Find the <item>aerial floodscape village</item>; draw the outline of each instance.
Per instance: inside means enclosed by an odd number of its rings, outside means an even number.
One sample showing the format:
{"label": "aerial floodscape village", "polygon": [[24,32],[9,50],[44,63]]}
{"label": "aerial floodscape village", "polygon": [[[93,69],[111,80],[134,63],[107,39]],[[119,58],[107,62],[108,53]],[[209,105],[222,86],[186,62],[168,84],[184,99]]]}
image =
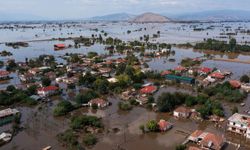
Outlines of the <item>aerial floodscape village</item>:
{"label": "aerial floodscape village", "polygon": [[128,21],[64,21],[6,22],[0,24],[0,34],[8,37],[0,37],[0,139],[1,149],[44,150],[54,149],[59,150],[81,150],[85,149],[102,150],[202,150],[245,150],[250,149],[250,80],[250,23],[242,21],[227,22],[177,21],[154,13],[146,13]]}

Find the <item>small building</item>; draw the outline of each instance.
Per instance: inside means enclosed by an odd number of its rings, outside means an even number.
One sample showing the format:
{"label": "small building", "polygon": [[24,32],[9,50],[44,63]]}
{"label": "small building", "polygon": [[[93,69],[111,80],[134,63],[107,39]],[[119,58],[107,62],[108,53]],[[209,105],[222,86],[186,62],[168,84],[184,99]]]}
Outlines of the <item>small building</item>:
{"label": "small building", "polygon": [[195,84],[195,79],[190,77],[181,76],[173,75],[170,74],[165,76],[167,80],[178,81],[179,82],[191,84]]}
{"label": "small building", "polygon": [[5,80],[11,78],[9,77],[10,73],[9,72],[4,70],[0,70],[0,80]]}
{"label": "small building", "polygon": [[107,79],[109,83],[117,83],[118,81],[118,79],[117,79],[113,77],[114,78],[111,78]]}
{"label": "small building", "polygon": [[58,93],[59,89],[59,87],[51,85],[52,86],[50,86],[39,88],[37,90],[38,95],[42,97],[50,96]]}
{"label": "small building", "polygon": [[9,108],[7,109],[1,110],[0,113],[0,126],[1,126],[8,123],[12,122],[14,119],[15,115],[19,113],[20,112],[16,109],[13,109]]}
{"label": "small building", "polygon": [[200,130],[198,130],[194,131],[188,138],[188,141],[192,142],[198,145],[201,149],[214,150],[220,150],[222,149],[224,145],[226,140],[225,139],[223,135],[217,135],[209,132],[205,132]]}
{"label": "small building", "polygon": [[152,85],[148,86],[146,86],[141,89],[140,88],[140,93],[143,94],[152,94],[156,92],[157,91],[157,87]]}
{"label": "small building", "polygon": [[109,102],[105,101],[106,100],[99,98],[95,98],[97,99],[93,99],[88,102],[88,105],[91,107],[94,105],[98,106],[99,108],[103,108],[108,106],[109,104]]}
{"label": "small building", "polygon": [[0,134],[0,143],[5,142],[3,143],[9,142],[12,138],[12,134],[3,132],[3,133]]}
{"label": "small building", "polygon": [[174,117],[179,118],[188,118],[190,116],[191,112],[191,110],[190,109],[183,106],[179,106],[181,107],[176,108],[173,113]]}
{"label": "small building", "polygon": [[237,113],[234,114],[230,117],[228,119],[227,130],[231,132],[239,134],[249,139],[250,139],[250,116],[248,115],[241,114]]}
{"label": "small building", "polygon": [[169,122],[162,119],[158,122],[158,124],[160,131],[164,132],[172,128],[173,126],[173,124]]}

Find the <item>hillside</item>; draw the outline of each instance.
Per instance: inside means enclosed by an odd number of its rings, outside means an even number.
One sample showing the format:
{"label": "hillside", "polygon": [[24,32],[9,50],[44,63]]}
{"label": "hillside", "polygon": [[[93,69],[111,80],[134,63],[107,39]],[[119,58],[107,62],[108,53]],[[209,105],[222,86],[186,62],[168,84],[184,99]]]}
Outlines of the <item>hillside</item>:
{"label": "hillside", "polygon": [[115,14],[111,14],[102,16],[98,16],[90,18],[87,20],[98,21],[126,21],[131,19],[135,17],[135,15],[124,13],[119,13]]}
{"label": "hillside", "polygon": [[168,18],[164,16],[158,14],[152,13],[145,13],[143,14],[138,16],[131,20],[131,22],[136,23],[164,23],[172,21]]}

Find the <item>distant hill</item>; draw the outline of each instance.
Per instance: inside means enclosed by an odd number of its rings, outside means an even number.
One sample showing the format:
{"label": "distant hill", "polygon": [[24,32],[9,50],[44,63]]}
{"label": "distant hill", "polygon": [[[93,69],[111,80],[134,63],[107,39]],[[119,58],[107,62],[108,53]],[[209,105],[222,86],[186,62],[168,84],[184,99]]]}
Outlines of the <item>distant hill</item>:
{"label": "distant hill", "polygon": [[152,13],[145,13],[143,14],[142,14],[138,16],[131,20],[130,21],[130,22],[139,23],[164,23],[172,21],[168,18],[164,16],[158,14]]}
{"label": "distant hill", "polygon": [[231,10],[217,10],[215,11],[206,11],[194,13],[190,13],[188,14],[175,16],[174,18],[178,20],[191,21],[191,20],[206,21],[249,21],[250,19],[250,11]]}
{"label": "distant hill", "polygon": [[102,16],[98,16],[87,19],[87,20],[96,21],[126,21],[131,19],[135,17],[135,15],[124,13],[119,13],[115,14],[111,14]]}

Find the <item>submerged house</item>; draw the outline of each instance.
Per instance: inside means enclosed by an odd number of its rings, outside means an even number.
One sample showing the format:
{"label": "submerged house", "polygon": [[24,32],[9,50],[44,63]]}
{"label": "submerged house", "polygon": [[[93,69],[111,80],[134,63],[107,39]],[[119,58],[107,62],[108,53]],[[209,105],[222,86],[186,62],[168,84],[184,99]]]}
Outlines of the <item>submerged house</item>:
{"label": "submerged house", "polygon": [[223,135],[217,135],[209,132],[205,132],[200,130],[196,130],[188,137],[188,141],[192,142],[198,145],[201,149],[212,150],[220,150],[222,149],[224,145],[226,140],[225,139]]}
{"label": "submerged house", "polygon": [[190,77],[180,76],[168,74],[167,76],[166,74],[165,78],[168,80],[180,82],[185,83],[191,84],[195,84],[195,79]]}
{"label": "submerged house", "polygon": [[177,108],[176,108],[173,113],[174,117],[179,118],[188,118],[191,114],[191,110],[188,108],[181,106]]}
{"label": "submerged house", "polygon": [[164,132],[172,128],[173,126],[173,124],[165,120],[161,119],[158,123],[158,124],[160,131]]}
{"label": "submerged house", "polygon": [[105,101],[106,100],[99,98],[95,98],[97,99],[93,99],[88,102],[88,105],[91,107],[94,105],[98,106],[98,108],[103,108],[109,105],[109,102]]}
{"label": "submerged house", "polygon": [[58,50],[66,48],[66,45],[64,44],[55,44],[54,47],[55,50]]}
{"label": "submerged house", "polygon": [[250,116],[237,113],[234,114],[230,117],[228,119],[227,130],[231,132],[239,134],[246,137],[246,138],[250,139]]}
{"label": "submerged house", "polygon": [[13,109],[9,108],[7,109],[1,110],[0,113],[0,126],[1,126],[8,123],[12,122],[14,119],[16,114],[20,113],[19,112],[17,109]]}

